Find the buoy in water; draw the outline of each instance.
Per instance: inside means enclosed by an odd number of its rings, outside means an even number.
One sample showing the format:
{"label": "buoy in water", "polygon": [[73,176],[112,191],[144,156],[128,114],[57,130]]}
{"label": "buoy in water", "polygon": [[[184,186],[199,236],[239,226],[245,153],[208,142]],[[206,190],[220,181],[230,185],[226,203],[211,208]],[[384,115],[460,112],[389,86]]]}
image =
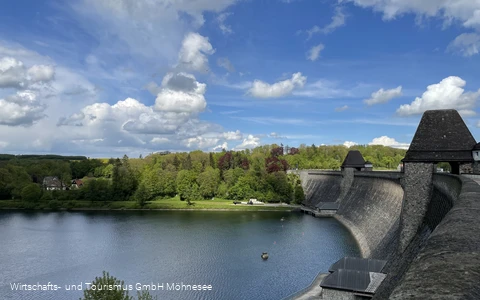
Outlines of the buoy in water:
{"label": "buoy in water", "polygon": [[268,258],[268,253],[267,252],[263,252],[261,256],[261,257],[263,260],[267,260]]}

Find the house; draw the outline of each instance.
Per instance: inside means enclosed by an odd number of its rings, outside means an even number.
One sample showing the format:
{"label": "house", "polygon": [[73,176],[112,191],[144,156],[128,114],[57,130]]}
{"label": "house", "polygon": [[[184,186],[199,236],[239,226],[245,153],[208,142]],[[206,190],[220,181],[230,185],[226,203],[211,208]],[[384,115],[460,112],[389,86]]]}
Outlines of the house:
{"label": "house", "polygon": [[42,185],[44,189],[49,190],[66,190],[67,186],[61,182],[61,181],[58,177],[54,176],[48,176],[43,179],[43,183]]}
{"label": "house", "polygon": [[81,188],[79,187],[83,186],[83,181],[79,179],[73,179],[71,183],[71,188]]}

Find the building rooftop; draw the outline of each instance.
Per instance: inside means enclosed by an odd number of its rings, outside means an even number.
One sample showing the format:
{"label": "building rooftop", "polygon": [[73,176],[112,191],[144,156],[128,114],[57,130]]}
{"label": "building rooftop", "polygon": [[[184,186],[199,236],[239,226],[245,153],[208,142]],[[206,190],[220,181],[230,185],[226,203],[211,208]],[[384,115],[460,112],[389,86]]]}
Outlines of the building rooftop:
{"label": "building rooftop", "polygon": [[330,267],[329,272],[333,272],[342,269],[348,269],[360,271],[373,272],[381,272],[387,261],[384,260],[370,259],[354,257],[344,257],[336,262]]}
{"label": "building rooftop", "polygon": [[328,288],[341,290],[353,292],[359,292],[371,294],[374,294],[386,276],[386,274],[373,272],[369,272],[354,270],[340,269],[326,276],[320,285],[323,288]]}
{"label": "building rooftop", "polygon": [[403,161],[408,162],[420,161],[423,162],[469,162],[473,161],[471,152],[476,144],[476,142],[457,110],[449,109],[447,110],[429,110],[424,113],[409,148]]}
{"label": "building rooftop", "polygon": [[347,155],[341,166],[343,168],[363,168],[365,165],[365,161],[361,153],[357,150],[350,150]]}

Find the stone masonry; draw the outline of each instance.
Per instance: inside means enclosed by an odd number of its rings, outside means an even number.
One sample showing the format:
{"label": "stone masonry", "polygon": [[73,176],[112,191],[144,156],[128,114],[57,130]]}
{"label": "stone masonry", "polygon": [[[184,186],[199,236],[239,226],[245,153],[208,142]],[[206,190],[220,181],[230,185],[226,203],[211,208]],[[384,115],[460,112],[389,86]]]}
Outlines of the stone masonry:
{"label": "stone masonry", "polygon": [[399,249],[400,253],[404,252],[408,245],[417,233],[418,230],[422,224],[423,220],[428,208],[429,202],[432,196],[433,186],[433,174],[434,164],[432,163],[408,162],[410,163],[405,163],[405,175],[402,181],[402,186],[404,190],[404,195],[402,211],[400,222],[400,240]]}

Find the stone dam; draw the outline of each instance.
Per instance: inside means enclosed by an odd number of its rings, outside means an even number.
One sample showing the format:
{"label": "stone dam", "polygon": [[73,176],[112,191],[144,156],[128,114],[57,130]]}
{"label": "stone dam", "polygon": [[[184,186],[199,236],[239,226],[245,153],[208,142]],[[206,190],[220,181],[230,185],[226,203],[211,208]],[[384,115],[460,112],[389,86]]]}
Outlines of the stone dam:
{"label": "stone dam", "polygon": [[[405,183],[413,186],[418,185],[419,190],[424,186],[429,186],[427,182],[407,182],[403,172],[364,172],[351,170],[329,171],[307,170],[293,171],[299,173],[306,196],[305,206],[315,209],[321,204],[334,202],[338,204],[338,210],[332,215],[347,227],[357,240],[363,258],[379,259],[387,261],[383,271],[387,275],[374,294],[372,299],[480,299],[480,185],[466,176],[434,173],[425,209],[417,230],[404,226],[403,231],[415,231],[409,233],[412,237],[403,249],[400,245],[402,230],[402,222],[409,222],[410,215],[402,215]],[[365,299],[360,295],[349,293],[338,294],[334,290],[324,289],[321,295],[310,299]]]}

